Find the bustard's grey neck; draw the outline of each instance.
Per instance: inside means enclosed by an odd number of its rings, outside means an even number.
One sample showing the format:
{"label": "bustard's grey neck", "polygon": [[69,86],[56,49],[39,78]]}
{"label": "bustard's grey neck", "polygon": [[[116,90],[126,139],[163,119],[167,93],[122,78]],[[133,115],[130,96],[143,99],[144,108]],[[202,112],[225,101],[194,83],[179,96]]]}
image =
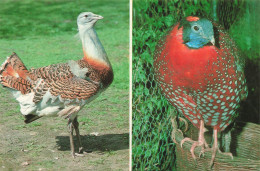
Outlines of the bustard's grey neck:
{"label": "bustard's grey neck", "polygon": [[102,45],[94,28],[93,27],[80,27],[79,25],[79,33],[81,41],[82,41],[83,49],[85,57],[95,59],[101,61],[99,62],[104,62],[110,65],[108,58],[103,46]]}

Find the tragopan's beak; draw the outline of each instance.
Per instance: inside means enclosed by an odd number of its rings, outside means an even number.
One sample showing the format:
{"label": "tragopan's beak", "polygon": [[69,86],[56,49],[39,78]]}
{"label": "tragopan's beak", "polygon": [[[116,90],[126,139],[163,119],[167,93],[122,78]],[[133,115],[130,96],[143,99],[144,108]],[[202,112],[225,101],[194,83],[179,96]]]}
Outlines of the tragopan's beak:
{"label": "tragopan's beak", "polygon": [[96,20],[103,19],[103,17],[99,15],[96,15],[92,18],[98,19]]}
{"label": "tragopan's beak", "polygon": [[213,45],[215,45],[215,39],[216,38],[212,37],[211,36],[210,41],[212,44]]}

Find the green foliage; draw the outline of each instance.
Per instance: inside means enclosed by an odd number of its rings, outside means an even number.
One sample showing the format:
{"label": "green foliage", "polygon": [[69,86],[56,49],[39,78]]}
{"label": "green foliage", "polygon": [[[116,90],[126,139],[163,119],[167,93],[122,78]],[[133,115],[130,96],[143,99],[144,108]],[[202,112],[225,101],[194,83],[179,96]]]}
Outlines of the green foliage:
{"label": "green foliage", "polygon": [[163,34],[162,29],[165,29],[175,23],[173,18],[158,12],[166,11],[166,10],[155,1],[147,2],[149,1],[134,1],[133,12],[133,91],[133,136],[132,147],[133,170],[160,170],[158,169],[164,170],[174,168],[174,145],[170,139],[171,131],[170,116],[171,118],[171,107],[163,96],[160,95],[159,90],[154,80],[153,69],[152,70],[153,63],[153,59],[152,57],[158,40]]}
{"label": "green foliage", "polygon": [[251,0],[253,1],[248,1],[244,4],[240,5],[243,10],[241,16],[241,14],[237,17],[235,22],[231,26],[229,31],[232,37],[235,41],[246,57],[252,60],[260,58],[259,50],[260,46],[260,32],[259,27],[260,29],[260,23],[258,17],[257,17],[259,10],[257,7],[259,6],[259,2],[255,1],[257,0]]}

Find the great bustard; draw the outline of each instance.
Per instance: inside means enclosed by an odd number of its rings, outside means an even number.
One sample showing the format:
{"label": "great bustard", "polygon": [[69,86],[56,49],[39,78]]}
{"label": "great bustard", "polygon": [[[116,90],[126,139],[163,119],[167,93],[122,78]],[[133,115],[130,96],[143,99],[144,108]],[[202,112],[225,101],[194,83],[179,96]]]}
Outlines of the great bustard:
{"label": "great bustard", "polygon": [[104,17],[88,12],[83,12],[77,17],[77,22],[80,38],[82,42],[84,57],[77,61],[68,61],[67,63],[57,64],[39,68],[27,70],[20,58],[14,53],[3,63],[0,69],[0,83],[5,87],[9,88],[20,105],[21,111],[25,118],[25,123],[29,123],[44,116],[59,116],[67,118],[70,135],[70,142],[72,154],[74,158],[78,153],[75,153],[73,139],[73,128],[75,130],[79,145],[79,153],[83,152],[83,148],[81,143],[77,119],[77,115],[84,105],[88,103],[94,99],[112,83],[113,79],[113,71],[106,53],[100,41],[94,28],[95,23]]}

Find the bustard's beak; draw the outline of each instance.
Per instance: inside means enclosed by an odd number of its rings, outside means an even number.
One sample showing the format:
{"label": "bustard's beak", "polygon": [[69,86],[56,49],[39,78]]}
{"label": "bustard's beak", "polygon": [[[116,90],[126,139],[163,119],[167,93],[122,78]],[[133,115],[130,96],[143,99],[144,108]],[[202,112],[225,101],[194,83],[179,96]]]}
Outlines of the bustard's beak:
{"label": "bustard's beak", "polygon": [[103,17],[99,15],[96,15],[92,18],[99,20],[99,19],[103,19]]}

